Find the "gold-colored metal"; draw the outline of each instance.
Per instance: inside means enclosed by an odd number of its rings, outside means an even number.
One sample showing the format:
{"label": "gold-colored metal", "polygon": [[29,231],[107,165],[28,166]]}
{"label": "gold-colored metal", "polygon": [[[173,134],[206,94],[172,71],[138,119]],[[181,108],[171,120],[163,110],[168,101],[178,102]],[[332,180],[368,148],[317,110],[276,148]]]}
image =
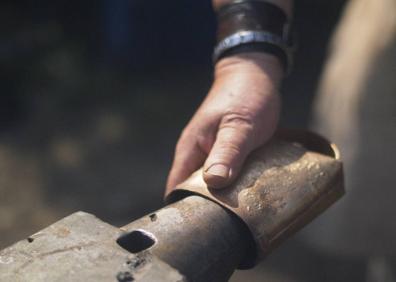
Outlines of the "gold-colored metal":
{"label": "gold-colored metal", "polygon": [[298,131],[284,131],[277,133],[275,137],[264,146],[253,152],[248,158],[238,178],[233,184],[226,188],[218,190],[208,188],[202,177],[202,169],[197,171],[175,189],[168,197],[168,201],[174,201],[190,194],[198,194],[214,201],[233,212],[247,225],[255,240],[257,248],[257,258],[262,258],[283,241],[309,222],[332,204],[344,194],[342,166],[338,150],[335,146],[316,134]]}

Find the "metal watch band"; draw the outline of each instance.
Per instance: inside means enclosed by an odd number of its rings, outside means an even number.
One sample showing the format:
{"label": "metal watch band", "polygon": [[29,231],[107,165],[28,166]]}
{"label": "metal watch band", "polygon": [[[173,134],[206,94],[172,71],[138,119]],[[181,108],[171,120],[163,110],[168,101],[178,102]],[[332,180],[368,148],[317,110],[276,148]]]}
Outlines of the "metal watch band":
{"label": "metal watch band", "polygon": [[[266,51],[275,55],[280,58],[281,63],[284,65],[286,72],[289,72],[292,60],[291,51],[286,42],[282,37],[266,31],[241,31],[233,34],[225,38],[220,42],[217,45],[214,50],[213,57],[213,62],[215,63],[225,54],[241,46],[252,45],[252,51],[258,50],[258,52],[262,51]],[[263,50],[259,44],[270,47]],[[248,50],[245,48],[240,50],[245,52]]]}
{"label": "metal watch band", "polygon": [[233,55],[250,52],[259,52],[271,54],[277,57],[284,67],[286,72],[289,73],[292,65],[292,58],[293,42],[290,30],[291,26],[286,14],[281,8],[271,3],[261,0],[235,0],[230,3],[223,6],[217,12],[218,25],[217,34],[218,43],[214,49],[213,58],[214,64],[221,58]]}

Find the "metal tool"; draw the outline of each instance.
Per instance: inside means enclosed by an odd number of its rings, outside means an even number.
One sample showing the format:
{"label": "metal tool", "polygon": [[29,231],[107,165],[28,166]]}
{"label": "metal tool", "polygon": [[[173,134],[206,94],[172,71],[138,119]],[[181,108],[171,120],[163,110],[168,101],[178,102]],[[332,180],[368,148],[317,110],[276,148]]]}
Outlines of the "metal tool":
{"label": "metal tool", "polygon": [[0,281],[226,281],[236,268],[249,268],[266,255],[276,246],[327,208],[343,194],[342,167],[337,150],[325,140],[313,134],[289,131],[277,134],[269,143],[251,154],[240,176],[234,184],[224,190],[210,190],[204,183],[199,170],[170,194],[167,200],[170,204],[121,228],[116,228],[87,213],[78,212],[57,222],[43,230],[5,249],[0,252]]}

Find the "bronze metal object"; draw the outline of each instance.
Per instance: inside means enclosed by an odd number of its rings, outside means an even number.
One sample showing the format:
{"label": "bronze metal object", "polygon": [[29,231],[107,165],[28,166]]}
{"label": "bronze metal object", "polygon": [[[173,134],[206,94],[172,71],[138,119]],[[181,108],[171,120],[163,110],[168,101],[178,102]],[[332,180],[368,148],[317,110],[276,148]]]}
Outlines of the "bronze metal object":
{"label": "bronze metal object", "polygon": [[257,259],[265,257],[271,250],[308,223],[344,194],[342,165],[338,151],[335,146],[316,134],[298,131],[283,131],[277,133],[271,141],[251,154],[248,158],[238,179],[231,185],[223,189],[209,189],[202,178],[202,169],[195,172],[192,176],[182,183],[168,196],[167,200],[171,202],[192,194],[201,195],[221,205],[234,213],[246,224],[255,240],[257,249]]}

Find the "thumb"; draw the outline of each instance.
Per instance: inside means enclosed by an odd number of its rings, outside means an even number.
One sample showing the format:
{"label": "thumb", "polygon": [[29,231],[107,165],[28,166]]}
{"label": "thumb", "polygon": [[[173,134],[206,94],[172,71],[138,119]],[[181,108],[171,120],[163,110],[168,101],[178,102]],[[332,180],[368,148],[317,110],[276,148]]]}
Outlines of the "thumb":
{"label": "thumb", "polygon": [[254,141],[255,137],[253,133],[253,128],[252,123],[244,119],[239,118],[220,123],[215,143],[214,144],[204,165],[203,177],[209,188],[222,188],[231,183],[237,176],[247,156],[254,148],[255,142]]}

